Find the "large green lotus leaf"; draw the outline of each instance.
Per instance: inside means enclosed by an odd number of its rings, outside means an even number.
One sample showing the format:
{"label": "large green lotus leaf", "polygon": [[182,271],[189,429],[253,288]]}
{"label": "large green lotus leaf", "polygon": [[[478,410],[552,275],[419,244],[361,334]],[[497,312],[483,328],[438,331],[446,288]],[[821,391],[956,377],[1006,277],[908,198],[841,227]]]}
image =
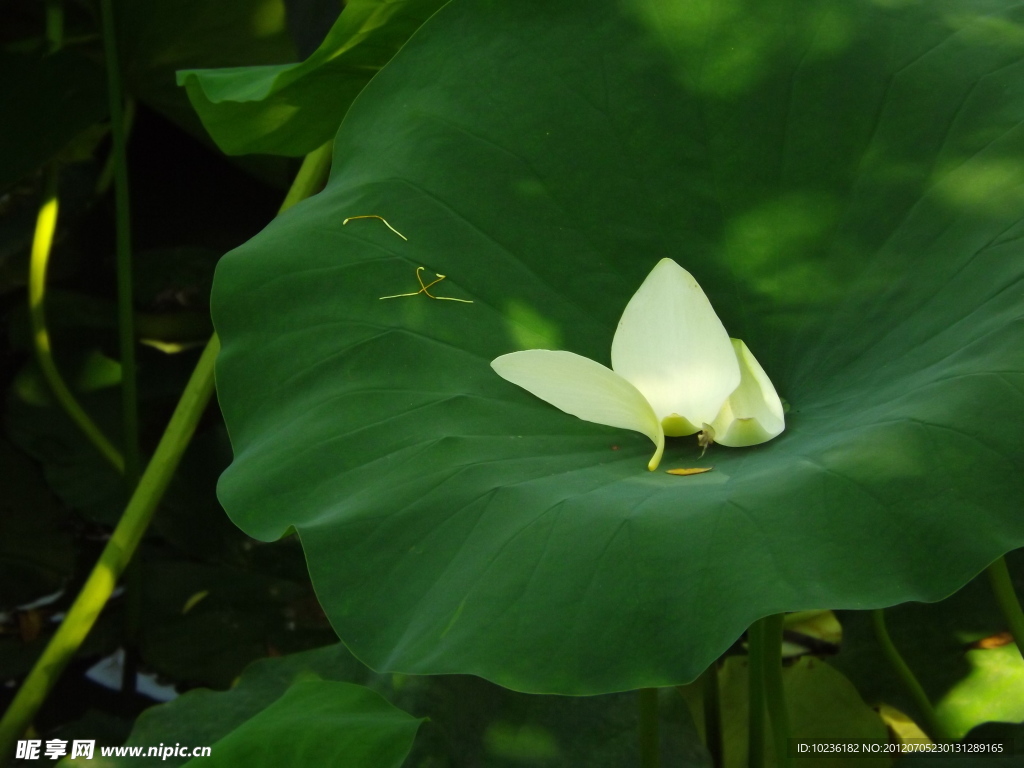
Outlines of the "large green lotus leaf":
{"label": "large green lotus leaf", "polygon": [[[362,93],[339,130],[329,186],[222,260],[214,283],[213,316],[224,342],[217,383],[236,457],[219,484],[227,513],[251,536],[272,540],[294,527],[303,541],[317,594],[340,637],[375,670],[475,673],[522,691],[589,693],[690,681],[760,616],[784,610],[869,607],[942,599],[1001,554],[1023,543],[1024,375],[1021,290],[1024,195],[1024,10],[1007,1],[915,4],[789,0],[495,2],[455,0],[429,21]],[[786,433],[754,449],[712,448],[705,460],[715,471],[687,478],[647,472],[648,438],[570,417],[496,376],[488,364],[497,355],[530,346],[567,349],[607,363],[615,325],[630,296],[661,257],[673,257],[700,281],[731,335],[744,339],[791,406]],[[416,291],[414,268],[449,276],[431,292],[475,303],[381,296]],[[696,440],[670,439],[662,469],[698,461]],[[408,241],[375,220],[346,217],[382,214]]]}
{"label": "large green lotus leaf", "polygon": [[230,155],[261,153],[303,156],[332,138],[352,101],[372,77],[387,62],[417,28],[448,0],[350,0],[322,43],[303,63],[184,71],[177,74],[177,84],[185,86],[190,100],[219,149]]}

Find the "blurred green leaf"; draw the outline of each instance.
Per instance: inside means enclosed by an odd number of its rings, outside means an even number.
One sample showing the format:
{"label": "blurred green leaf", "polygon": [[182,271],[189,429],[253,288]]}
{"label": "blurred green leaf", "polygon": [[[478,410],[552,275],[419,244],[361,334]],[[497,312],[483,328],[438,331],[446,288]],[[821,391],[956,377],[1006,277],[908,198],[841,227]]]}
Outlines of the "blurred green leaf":
{"label": "blurred green leaf", "polygon": [[[879,606],[946,597],[1003,552],[1024,544],[1024,441],[1024,257],[1024,10],[1012,2],[907,4],[789,0],[496,2],[455,0],[431,19],[361,93],[338,132],[330,184],[220,261],[214,285],[213,318],[223,341],[217,387],[236,456],[218,488],[228,514],[250,535],[267,541],[297,530],[319,598],[338,633],[372,668],[409,673],[472,672],[519,690],[581,694],[691,681],[758,617],[785,610]],[[791,406],[786,433],[761,447],[711,450],[714,471],[686,479],[647,471],[648,438],[574,419],[498,378],[488,364],[543,328],[565,348],[603,362],[625,304],[660,257],[672,257],[695,274],[731,334],[744,339]],[[378,298],[415,289],[418,266],[447,276],[444,294],[476,303]],[[700,451],[694,439],[670,440],[663,469],[695,459]],[[384,216],[409,242],[374,220],[342,221],[369,213]],[[545,322],[519,328],[524,305]]]}
{"label": "blurred green leaf", "polygon": [[[59,407],[37,365],[33,362],[25,365],[19,372],[7,397],[6,416],[8,435],[16,445],[41,464],[47,484],[64,503],[95,522],[113,525],[121,514],[126,497],[122,477],[84,436],[63,409]],[[76,391],[76,396],[93,419],[115,444],[119,443],[120,405],[120,389],[110,387],[88,392]],[[96,348],[84,346],[68,349],[57,358],[64,378],[73,384],[87,371],[89,356]]]}
{"label": "blurred green leaf", "polygon": [[[805,655],[783,669],[783,680],[790,722],[790,737],[807,741],[818,740],[823,741],[845,739],[882,742],[887,739],[886,727],[876,712],[867,705],[847,678],[828,664],[816,658]],[[747,656],[729,656],[719,669],[719,681],[725,768],[742,768],[748,764],[748,688],[749,666]],[[838,768],[848,764],[849,756],[813,755],[801,757],[796,763],[805,768]],[[703,729],[703,715],[700,684],[696,683],[681,689],[699,727]],[[863,757],[857,762],[867,768],[877,768],[889,765],[891,761],[887,756],[877,758]],[[766,766],[777,765],[773,750],[769,747],[766,754]]]}
{"label": "blurred green leaf", "polygon": [[[28,362],[17,374],[8,393],[5,411],[9,438],[20,448],[41,463],[47,483],[62,501],[92,521],[113,526],[123,511],[127,496],[122,477],[99,453],[62,409],[55,404],[48,386],[34,362]],[[58,322],[52,338],[58,367],[85,410],[116,445],[121,439],[120,387],[112,385],[111,366],[117,364],[101,353],[104,347],[116,349],[105,326],[104,313],[110,305],[75,298],[66,305],[78,313],[68,328]],[[198,349],[172,356],[143,346],[137,354],[142,421],[144,453],[156,443],[193,368]],[[96,369],[96,362],[102,359],[106,375]]]}
{"label": "blurred green leaf", "polygon": [[962,737],[973,727],[991,721],[997,721],[1018,723],[1024,721],[1024,662],[1016,645],[1010,644],[999,648],[970,650],[966,654],[968,662],[972,668],[969,674],[937,702],[936,715],[944,722],[955,737]]}
{"label": "blurred green leaf", "polygon": [[143,660],[156,672],[184,684],[228,688],[249,663],[265,656],[299,651],[331,642],[335,637],[318,609],[308,584],[291,581],[236,567],[197,564],[160,555],[151,550],[146,555],[143,576],[144,599],[139,644]]}
{"label": "blurred green leaf", "polygon": [[[374,675],[339,644],[310,651],[257,661],[243,672],[236,685],[224,693],[197,689],[141,715],[127,745],[145,745],[173,742],[210,745],[270,705],[297,681],[321,679],[365,684],[405,711],[428,718],[407,762],[409,766],[505,768],[526,765],[550,766],[555,750],[562,761],[571,759],[590,768],[618,768],[638,762],[636,696],[632,693],[595,697],[529,696],[508,691],[471,676],[405,677]],[[690,768],[708,768],[708,759],[682,701],[671,689],[663,691],[661,712],[662,752],[667,763]],[[182,765],[182,758],[168,757],[165,765]],[[159,761],[152,759],[140,765],[154,765]]]}
{"label": "blurred green leaf", "polygon": [[316,50],[324,39],[344,6],[343,0],[285,0],[289,32],[296,46],[299,58],[306,58]]}
{"label": "blurred green leaf", "polygon": [[202,0],[153,0],[144,4],[120,0],[115,5],[122,69],[127,91],[196,135],[205,135],[186,97],[175,83],[175,70],[189,67],[227,67],[285,62],[294,59],[294,49],[287,33],[284,0],[223,0],[213,3]]}
{"label": "blurred green leaf", "polygon": [[66,760],[68,765],[116,765],[129,762],[139,766],[197,764],[224,765],[340,765],[373,768],[401,765],[422,722],[392,706],[376,692],[351,683],[324,681],[310,670],[289,679],[282,674],[275,679],[272,693],[257,676],[268,696],[256,696],[248,680],[243,680],[236,690],[222,695],[198,690],[162,706],[151,709],[139,719],[127,745],[149,747],[159,743],[212,746],[211,755],[190,761],[176,756],[159,757],[103,758],[98,755],[91,761]]}
{"label": "blurred green leaf", "polygon": [[67,147],[81,134],[106,117],[107,107],[104,74],[92,61],[70,50],[47,55],[13,54],[0,50],[0,100],[4,114],[0,134],[0,192],[48,161]]}
{"label": "blurred green leaf", "polygon": [[[205,745],[213,744],[256,716],[284,694],[292,685],[303,680],[330,680],[355,681],[366,676],[367,670],[340,644],[304,653],[258,661],[250,666],[230,690],[222,693],[201,689],[191,691],[168,703],[151,709],[139,717],[126,745],[147,745],[178,742]],[[187,762],[180,758],[170,757],[164,762],[151,758],[137,763],[141,766],[163,764],[171,766]]]}
{"label": "blurred green leaf", "polygon": [[18,451],[6,440],[0,439],[0,556],[0,612],[53,593],[64,585],[71,574],[74,557],[70,521],[46,486],[38,468],[28,457]]}
{"label": "blurred green leaf", "polygon": [[271,66],[256,66],[228,69],[185,70],[178,73],[177,84],[185,86],[190,100],[218,147],[229,155],[260,153],[303,156],[332,138],[354,98],[427,18],[448,0],[350,0],[320,46],[302,63]]}
{"label": "blurred green leaf", "polygon": [[[932,604],[909,603],[886,610],[886,622],[892,639],[936,707],[937,715],[949,731],[958,737],[988,720],[1024,720],[1024,687],[1021,683],[1024,665],[1014,644],[998,647],[979,647],[978,643],[988,638],[998,640],[1006,626],[984,574],[944,601]],[[843,626],[842,650],[831,662],[854,682],[866,700],[874,704],[891,704],[922,723],[922,716],[883,655],[871,625],[870,615],[863,612],[844,612],[839,615]],[[1024,595],[1023,553],[1015,552],[1008,559],[1018,593]]]}
{"label": "blurred green leaf", "polygon": [[297,683],[269,707],[214,744],[210,757],[195,758],[185,765],[276,767],[284,764],[319,765],[342,764],[356,768],[399,768],[411,747],[421,721],[393,707],[377,694],[365,688],[346,683],[311,681]]}
{"label": "blurred green leaf", "polygon": [[927,754],[909,755],[895,763],[896,768],[1007,768],[1024,766],[1024,724],[1017,724],[992,722],[973,729],[962,741],[966,744],[1003,744],[1002,752],[982,751],[975,753],[962,752],[958,754]]}
{"label": "blurred green leaf", "polygon": [[[250,558],[246,555],[254,548],[266,548],[267,545],[250,539],[229,521],[217,501],[215,491],[217,477],[230,462],[231,454],[226,434],[221,424],[217,424],[193,437],[188,448],[152,523],[153,530],[188,556],[207,562],[241,566],[247,564]],[[300,579],[305,580],[305,570],[300,566],[297,573]],[[301,562],[301,551],[296,555]],[[283,548],[270,545],[278,550]]]}

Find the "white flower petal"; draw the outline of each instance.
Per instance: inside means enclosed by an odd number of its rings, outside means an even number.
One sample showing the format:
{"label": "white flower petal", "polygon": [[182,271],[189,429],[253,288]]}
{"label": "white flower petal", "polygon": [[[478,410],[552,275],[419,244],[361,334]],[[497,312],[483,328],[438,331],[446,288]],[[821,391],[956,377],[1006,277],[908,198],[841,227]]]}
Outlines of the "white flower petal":
{"label": "white flower petal", "polygon": [[692,434],[700,429],[700,425],[715,418],[729,394],[740,384],[740,371],[728,335],[706,296],[691,274],[666,257],[658,263],[625,308],[613,340],[611,355],[613,370],[637,387],[650,403],[659,419],[667,419],[665,427],[673,435]]}
{"label": "white flower petal", "polygon": [[491,366],[503,378],[521,387],[565,412],[587,421],[640,432],[648,436],[656,445],[656,452],[649,465],[651,471],[657,467],[664,449],[664,436],[659,420],[651,406],[637,388],[608,368],[588,358],[566,351],[528,350],[503,355],[492,361]]}
{"label": "white flower petal", "polygon": [[741,372],[741,382],[734,392],[729,396],[715,420],[711,424],[715,435],[714,442],[731,447],[742,447],[763,443],[780,434],[785,428],[783,407],[774,387],[763,369],[742,340],[731,339]]}

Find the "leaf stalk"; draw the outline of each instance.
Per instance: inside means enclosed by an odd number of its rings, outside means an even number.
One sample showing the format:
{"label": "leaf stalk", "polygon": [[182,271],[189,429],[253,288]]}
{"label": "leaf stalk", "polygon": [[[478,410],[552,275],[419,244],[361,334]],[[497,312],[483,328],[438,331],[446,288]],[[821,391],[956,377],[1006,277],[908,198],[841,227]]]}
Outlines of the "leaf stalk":
{"label": "leaf stalk", "polygon": [[790,761],[788,754],[788,740],[791,733],[782,672],[782,633],[784,621],[784,614],[776,614],[760,620],[763,626],[763,667],[765,699],[770,718],[777,768],[788,768]]}
{"label": "leaf stalk", "polygon": [[643,688],[638,691],[640,762],[641,768],[659,768],[660,764],[659,731],[659,713],[658,688]]}
{"label": "leaf stalk", "polygon": [[749,662],[748,679],[748,741],[747,760],[748,768],[765,768],[765,736],[764,732],[765,714],[764,661],[764,627],[762,621],[756,621],[748,628],[748,658]]}
{"label": "leaf stalk", "polygon": [[886,625],[884,609],[874,609],[872,613],[872,621],[876,637],[887,660],[911,696],[924,719],[931,738],[946,741],[951,739],[939,720],[931,703],[922,686],[896,647],[890,636]]}
{"label": "leaf stalk", "polygon": [[717,768],[723,768],[724,762],[720,700],[718,673],[718,661],[713,661],[699,679],[702,695],[704,722],[705,744],[711,757],[712,767]]}
{"label": "leaf stalk", "polygon": [[124,445],[124,473],[127,488],[132,489],[138,481],[141,463],[139,441],[138,401],[133,303],[133,286],[128,175],[127,170],[124,101],[116,43],[116,34],[111,0],[100,0],[107,77],[114,176],[116,243],[118,323],[121,366],[122,418]]}
{"label": "leaf stalk", "polygon": [[53,358],[51,341],[46,321],[45,301],[46,295],[46,276],[57,224],[59,208],[58,189],[58,170],[56,165],[51,163],[46,169],[43,201],[38,212],[31,250],[29,276],[29,307],[34,353],[41,372],[59,404],[85,436],[118,472],[124,472],[124,457],[89,416],[74,396],[61,375]]}
{"label": "leaf stalk", "polygon": [[986,569],[996,600],[1013,636],[1019,653],[1024,657],[1024,614],[1014,588],[1005,557],[1000,557]]}
{"label": "leaf stalk", "polygon": [[54,684],[93,626],[142,538],[158,502],[164,494],[213,392],[214,386],[214,364],[220,345],[215,334],[206,347],[190,379],[150,462],[98,561],[62,622],[19,690],[0,723],[0,765],[6,764],[14,753],[15,742],[23,735]]}

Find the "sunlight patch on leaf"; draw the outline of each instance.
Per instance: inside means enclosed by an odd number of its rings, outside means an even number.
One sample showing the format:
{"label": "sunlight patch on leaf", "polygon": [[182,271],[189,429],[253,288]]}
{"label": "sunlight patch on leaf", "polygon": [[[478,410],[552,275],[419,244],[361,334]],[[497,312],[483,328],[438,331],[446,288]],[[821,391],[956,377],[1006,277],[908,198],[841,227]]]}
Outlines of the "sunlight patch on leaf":
{"label": "sunlight patch on leaf", "polygon": [[555,349],[562,347],[563,336],[557,324],[542,315],[536,308],[522,300],[513,299],[506,302],[504,307],[507,326],[510,337],[518,349],[522,350],[538,348]]}

